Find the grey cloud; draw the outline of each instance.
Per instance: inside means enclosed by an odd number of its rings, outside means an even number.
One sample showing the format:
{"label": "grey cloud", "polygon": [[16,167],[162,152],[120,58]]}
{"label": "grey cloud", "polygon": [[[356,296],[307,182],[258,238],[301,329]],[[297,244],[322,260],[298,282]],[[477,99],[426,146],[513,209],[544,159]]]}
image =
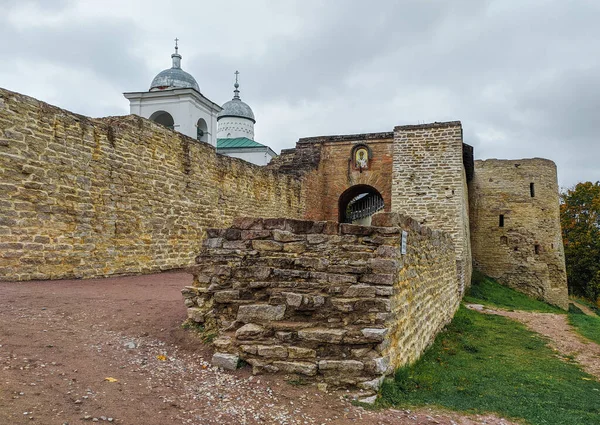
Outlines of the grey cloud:
{"label": "grey cloud", "polygon": [[[461,119],[466,142],[475,145],[477,158],[545,156],[558,162],[562,185],[570,185],[580,179],[598,179],[600,168],[593,159],[600,155],[597,139],[599,129],[600,69],[600,30],[597,25],[600,3],[592,1],[529,0],[397,1],[351,2],[338,0],[325,2],[308,1],[299,2],[255,3],[246,16],[231,21],[230,8],[211,7],[206,16],[223,23],[222,29],[228,37],[227,54],[222,54],[223,33],[208,33],[199,28],[182,28],[186,40],[182,44],[183,68],[196,77],[204,95],[221,104],[232,97],[233,71],[240,69],[242,98],[252,106],[257,117],[258,140],[279,149],[292,146],[299,136],[389,130],[396,124]],[[146,90],[153,76],[169,65],[171,50],[148,50],[148,45],[176,27],[151,27],[146,19],[154,8],[148,6],[139,18],[89,18],[56,28],[33,27],[22,31],[1,26],[0,56],[7,62],[17,57],[32,64],[43,63],[86,71],[118,92]],[[94,115],[119,113],[126,109],[126,101],[115,94],[114,101],[94,87],[65,87],[63,106],[80,106],[83,91],[99,98],[82,112]],[[254,28],[268,29],[274,18],[297,26],[297,31],[284,33],[266,30],[255,36]],[[69,10],[70,1],[53,1],[52,13]],[[15,54],[13,42],[16,38],[21,48]],[[238,52],[230,40],[239,40]],[[165,64],[157,68],[149,63]]]}

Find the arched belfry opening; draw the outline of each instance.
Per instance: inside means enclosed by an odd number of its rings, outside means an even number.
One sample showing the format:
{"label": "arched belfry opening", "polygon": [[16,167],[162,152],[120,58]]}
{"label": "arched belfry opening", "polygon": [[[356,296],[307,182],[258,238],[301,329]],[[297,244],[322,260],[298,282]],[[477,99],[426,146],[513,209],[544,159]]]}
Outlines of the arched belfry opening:
{"label": "arched belfry opening", "polygon": [[363,225],[370,225],[372,216],[376,213],[384,209],[384,201],[382,196],[378,190],[371,186],[367,185],[355,185],[343,192],[339,199],[339,223],[349,223]]}
{"label": "arched belfry opening", "polygon": [[164,111],[157,111],[150,116],[149,119],[170,129],[173,130],[175,125],[174,124],[174,120],[172,116],[168,112]]}
{"label": "arched belfry opening", "polygon": [[199,118],[196,124],[197,132],[197,139],[198,141],[207,142],[208,140],[208,127],[206,122],[203,118]]}

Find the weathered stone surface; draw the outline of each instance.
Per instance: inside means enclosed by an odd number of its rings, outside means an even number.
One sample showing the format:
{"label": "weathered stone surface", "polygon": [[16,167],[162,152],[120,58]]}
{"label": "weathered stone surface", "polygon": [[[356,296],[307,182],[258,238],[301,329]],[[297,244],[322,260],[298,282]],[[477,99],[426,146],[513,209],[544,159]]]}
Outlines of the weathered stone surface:
{"label": "weathered stone surface", "polygon": [[354,311],[354,305],[357,300],[358,299],[352,298],[331,298],[331,302],[334,307],[338,310],[342,312],[350,312]]}
{"label": "weathered stone surface", "polygon": [[260,251],[280,251],[284,248],[282,243],[270,240],[254,240],[253,239],[252,244],[253,249]]}
{"label": "weathered stone surface", "polygon": [[317,365],[313,363],[305,362],[290,362],[276,361],[272,364],[280,370],[287,373],[295,373],[310,376],[315,376],[317,373]]}
{"label": "weathered stone surface", "polygon": [[371,328],[364,328],[360,330],[364,337],[370,340],[377,341],[379,342],[384,340],[385,335],[388,333],[388,329],[384,328],[385,329]]}
{"label": "weathered stone surface", "polygon": [[279,230],[273,230],[273,237],[275,241],[282,242],[291,242],[305,240],[307,236],[303,235],[299,235],[291,232]]}
{"label": "weathered stone surface", "polygon": [[388,358],[386,357],[380,357],[373,360],[374,368],[374,372],[377,374],[385,374],[390,373],[390,370],[391,366]]}
{"label": "weathered stone surface", "polygon": [[191,307],[187,309],[187,315],[188,319],[192,320],[195,322],[199,323],[203,323],[204,321],[204,313],[203,309],[196,307]]}
{"label": "weathered stone surface", "polygon": [[237,320],[245,323],[254,322],[274,321],[283,319],[285,314],[286,306],[282,305],[255,304],[253,305],[241,305],[238,310],[237,316]]}
{"label": "weathered stone surface", "polygon": [[385,378],[386,377],[382,376],[381,377],[373,379],[374,380],[365,381],[358,383],[358,387],[367,390],[378,391],[382,384]]}
{"label": "weathered stone surface", "polygon": [[358,401],[365,404],[371,405],[375,404],[375,403],[377,399],[377,395],[361,398]]}
{"label": "weathered stone surface", "polygon": [[239,363],[239,356],[231,354],[225,353],[220,353],[218,352],[213,355],[211,363],[215,366],[220,367],[227,370],[236,370]]}
{"label": "weathered stone surface", "polygon": [[277,331],[275,334],[277,339],[284,342],[291,342],[293,338],[293,333],[291,332],[281,331]]}
{"label": "weathered stone surface", "polygon": [[320,371],[329,371],[333,370],[338,371],[342,373],[348,373],[362,371],[364,368],[364,363],[356,360],[322,360],[318,362],[318,367]]}
{"label": "weathered stone surface", "polygon": [[282,293],[286,300],[286,304],[293,307],[300,307],[302,303],[303,296],[302,294],[292,293]]}
{"label": "weathered stone surface", "polygon": [[367,347],[363,348],[353,349],[351,350],[352,356],[359,358],[365,356],[368,352],[372,351],[371,347]]}
{"label": "weathered stone surface", "polygon": [[213,344],[217,350],[224,351],[230,347],[232,343],[232,338],[228,336],[224,336],[216,338],[213,340]]}
{"label": "weathered stone surface", "polygon": [[283,246],[283,250],[284,252],[293,253],[301,253],[306,251],[307,247],[305,243],[303,242],[291,242],[289,243],[285,243]]}
{"label": "weathered stone surface", "polygon": [[232,301],[237,300],[240,298],[240,291],[238,290],[225,290],[223,291],[216,291],[213,295],[214,301],[218,303],[227,303]]}
{"label": "weathered stone surface", "polygon": [[267,358],[287,358],[288,354],[288,349],[283,346],[257,346],[257,355]]}
{"label": "weathered stone surface", "polygon": [[377,288],[372,286],[366,285],[353,285],[348,288],[344,294],[344,297],[350,298],[363,297],[375,297],[377,294]]}
{"label": "weathered stone surface", "polygon": [[298,337],[303,340],[310,341],[314,341],[328,343],[340,343],[343,337],[347,331],[343,329],[314,328],[309,329],[298,330]]}
{"label": "weathered stone surface", "polygon": [[[241,239],[243,240],[266,239],[270,237],[272,233],[268,230],[242,230],[240,234]],[[259,246],[262,244],[259,242],[257,242],[257,246]],[[254,247],[254,242],[253,245]]]}
{"label": "weathered stone surface", "polygon": [[288,347],[288,357],[291,359],[300,359],[315,358],[316,356],[316,351],[313,349],[293,346],[289,346],[291,347]]}
{"label": "weathered stone surface", "polygon": [[360,277],[360,282],[381,285],[394,285],[397,281],[397,276],[393,274],[365,274]]}
{"label": "weathered stone surface", "polygon": [[258,345],[254,345],[244,344],[239,346],[241,347],[240,348],[243,353],[246,353],[256,355],[258,351]]}
{"label": "weathered stone surface", "polygon": [[259,325],[251,323],[248,323],[243,326],[237,330],[235,334],[237,339],[244,340],[250,340],[258,338],[265,334],[265,328]]}

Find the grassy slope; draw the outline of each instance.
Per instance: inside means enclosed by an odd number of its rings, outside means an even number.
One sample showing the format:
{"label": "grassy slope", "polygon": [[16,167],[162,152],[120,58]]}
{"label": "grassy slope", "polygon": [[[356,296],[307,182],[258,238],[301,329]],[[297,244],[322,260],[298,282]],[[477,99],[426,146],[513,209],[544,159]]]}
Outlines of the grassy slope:
{"label": "grassy slope", "polygon": [[574,301],[588,307],[590,309],[597,315],[600,316],[600,309],[596,304],[592,302],[587,299],[581,297],[571,296],[571,301]]}
{"label": "grassy slope", "polygon": [[596,316],[588,316],[578,308],[570,303],[568,319],[569,317],[569,322],[576,330],[581,335],[599,344],[600,344],[600,317]]}
{"label": "grassy slope", "polygon": [[496,307],[511,310],[533,311],[549,313],[565,313],[564,311],[556,307],[550,305],[542,301],[531,298],[521,293],[499,284],[493,279],[486,276],[474,270],[472,284],[468,294],[464,297],[464,301],[470,303],[483,304],[487,306]]}
{"label": "grassy slope", "polygon": [[[572,425],[600,423],[600,383],[580,370],[575,364],[559,359],[540,336],[528,330],[521,324],[503,317],[478,313],[461,307],[450,325],[436,339],[433,345],[416,364],[398,370],[394,380],[387,380],[382,389],[380,404],[388,406],[401,406],[436,405],[451,409],[472,412],[496,412],[503,416],[521,418],[534,425]],[[475,294],[471,293],[469,302],[483,303],[505,308],[536,310],[556,312],[561,311],[532,299],[524,300],[509,292],[509,288],[497,288],[491,280],[485,279],[484,284],[476,283]]]}

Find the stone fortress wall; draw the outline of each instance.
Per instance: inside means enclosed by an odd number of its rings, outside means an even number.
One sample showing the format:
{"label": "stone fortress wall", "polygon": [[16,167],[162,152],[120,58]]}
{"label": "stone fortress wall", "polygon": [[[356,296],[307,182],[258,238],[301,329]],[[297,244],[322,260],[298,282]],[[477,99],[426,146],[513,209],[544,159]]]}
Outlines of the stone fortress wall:
{"label": "stone fortress wall", "polygon": [[0,89],[0,280],[61,279],[144,273],[189,266],[200,249],[206,227],[229,226],[235,216],[270,216],[303,217],[304,207],[301,183],[293,177],[267,170],[240,160],[216,154],[214,148],[136,116],[93,119],[71,113],[16,93]]}
{"label": "stone fortress wall", "polygon": [[[373,217],[373,226],[367,227],[331,222],[276,219],[235,219],[232,228],[210,229],[197,265],[189,269],[194,275],[194,285],[183,290],[189,318],[204,325],[207,330],[218,333],[213,363],[233,369],[240,358],[252,365],[254,373],[281,372],[300,375],[309,380],[323,381],[334,387],[355,385],[367,390],[377,389],[384,375],[418,358],[456,311],[462,295],[456,288],[456,263],[452,239],[445,233],[430,230],[412,219],[398,214],[379,213]],[[402,253],[402,230],[407,233],[406,254]]]}
{"label": "stone fortress wall", "polygon": [[531,296],[543,299],[562,308],[568,309],[568,296],[564,252],[560,226],[559,197],[556,166],[551,160],[536,159],[475,161],[474,179],[470,182],[471,230],[474,267],[505,284]]}
{"label": "stone fortress wall", "polygon": [[[257,167],[240,160],[217,155],[212,147],[135,116],[92,119],[77,115],[0,88],[0,280],[50,279],[143,273],[188,266],[199,249],[204,228],[228,226],[237,216],[308,218],[314,220],[337,220],[339,196],[350,188],[362,185],[375,188],[383,197],[386,211],[403,213],[432,228],[450,233],[456,248],[458,289],[461,294],[470,280],[472,240],[476,266],[509,285],[562,306],[566,290],[558,214],[558,195],[554,165],[532,167],[524,159],[519,167],[488,161],[475,169],[475,180],[465,187],[474,174],[468,163],[469,147],[463,143],[461,122],[440,123],[396,127],[393,132],[300,139],[295,149],[288,149],[268,167]],[[352,147],[365,143],[374,154],[367,170],[358,170],[350,166]],[[494,226],[502,208],[506,211],[506,235],[500,235]],[[487,173],[491,169],[505,183],[490,182]],[[529,182],[535,185],[536,197],[527,198]],[[541,159],[536,164],[552,164]]]}

